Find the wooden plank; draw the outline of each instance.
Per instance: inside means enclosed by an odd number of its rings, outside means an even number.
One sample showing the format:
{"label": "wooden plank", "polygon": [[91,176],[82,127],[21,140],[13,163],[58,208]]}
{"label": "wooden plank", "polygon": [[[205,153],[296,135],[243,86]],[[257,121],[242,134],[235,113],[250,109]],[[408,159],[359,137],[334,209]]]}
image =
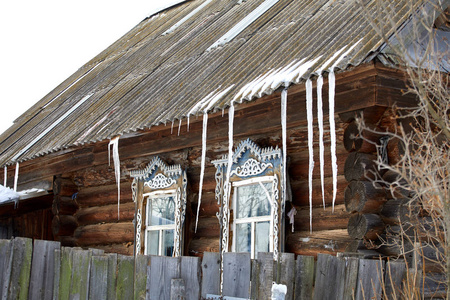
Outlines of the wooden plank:
{"label": "wooden plank", "polygon": [[216,252],[205,252],[203,256],[202,263],[202,274],[201,297],[206,299],[206,295],[209,294],[219,295],[220,291],[220,253]]}
{"label": "wooden plank", "polygon": [[107,295],[107,300],[115,300],[116,298],[116,294],[115,289],[116,289],[117,259],[118,255],[114,253],[109,253],[107,254],[108,258],[108,266],[107,287],[108,290]]}
{"label": "wooden plank", "polygon": [[171,279],[180,278],[180,257],[174,257],[151,256],[150,259],[150,265],[148,269],[148,275],[149,279],[147,282],[147,299],[156,300],[163,299],[170,300],[170,285]]}
{"label": "wooden plank", "polygon": [[9,289],[8,294],[8,299],[28,299],[28,290],[30,279],[31,264],[32,254],[32,239],[26,238],[22,238],[18,237],[13,240],[12,251],[12,265]]}
{"label": "wooden plank", "polygon": [[258,265],[258,277],[256,283],[258,285],[257,290],[257,299],[270,299],[272,295],[272,283],[274,282],[276,275],[276,263],[273,259],[273,253],[264,253],[260,252],[257,256],[256,262]]}
{"label": "wooden plank", "polygon": [[0,240],[0,270],[2,270],[0,273],[0,299],[6,299],[8,294],[8,289],[10,280],[12,264],[12,240]]}
{"label": "wooden plank", "polygon": [[361,259],[359,263],[358,279],[357,284],[356,295],[355,300],[371,299],[381,299],[382,287],[382,280],[384,265],[384,261],[379,260]]}
{"label": "wooden plank", "polygon": [[69,299],[71,280],[72,276],[73,254],[73,249],[68,247],[62,247],[61,251],[61,266],[60,270],[59,291],[59,299],[63,300],[67,300]]}
{"label": "wooden plank", "polygon": [[223,260],[223,296],[227,296],[244,298],[248,298],[250,295],[250,278],[251,264],[250,253],[224,253]]}
{"label": "wooden plank", "polygon": [[171,279],[170,290],[170,300],[180,300],[189,299],[186,294],[186,285],[184,279]]}
{"label": "wooden plank", "polygon": [[134,257],[129,256],[119,255],[118,258],[117,268],[116,291],[116,300],[128,300],[133,298],[134,291],[133,286],[134,288]]}
{"label": "wooden plank", "polygon": [[107,299],[108,277],[108,256],[103,256],[94,255],[91,257],[90,266],[89,291],[89,299]]}
{"label": "wooden plank", "polygon": [[385,297],[388,299],[396,299],[400,298],[401,293],[403,285],[403,280],[405,279],[407,270],[405,262],[397,261],[388,261],[386,265],[385,275],[384,277]]}
{"label": "wooden plank", "polygon": [[278,283],[286,285],[287,291],[285,298],[287,300],[294,300],[294,292],[295,272],[296,268],[295,259],[295,255],[292,253],[281,253],[280,258],[280,263],[278,269],[279,278]]}
{"label": "wooden plank", "polygon": [[191,300],[196,300],[200,299],[201,289],[201,262],[199,257],[194,257],[183,256],[181,259],[181,277],[184,281],[185,285],[185,294],[184,292],[185,299]]}
{"label": "wooden plank", "polygon": [[259,265],[257,261],[258,260],[252,259],[251,262],[251,292],[250,290],[251,297],[249,298],[253,299],[257,299],[258,295],[259,283],[258,285],[259,269]]}
{"label": "wooden plank", "polygon": [[54,276],[53,295],[54,299],[60,299],[59,296],[59,288],[61,272],[61,249],[55,249],[54,252]]}
{"label": "wooden plank", "polygon": [[89,273],[90,261],[92,254],[92,252],[88,250],[84,250],[74,249],[72,253],[72,271],[70,283],[69,299],[88,299],[89,293]]}
{"label": "wooden plank", "polygon": [[346,265],[345,274],[345,282],[343,294],[343,299],[354,299],[356,293],[359,264],[359,259],[355,257],[343,257],[343,261],[344,260]]}
{"label": "wooden plank", "polygon": [[317,257],[317,264],[315,280],[314,297],[315,300],[326,299],[328,295],[328,284],[330,284],[328,280],[330,265],[332,255],[319,253]]}
{"label": "wooden plank", "polygon": [[312,299],[313,292],[314,274],[314,256],[308,256],[298,255],[296,263],[296,273],[294,291],[294,299],[299,300],[307,300]]}
{"label": "wooden plank", "polygon": [[54,251],[61,248],[60,243],[51,241],[35,240],[34,242],[29,289],[28,294],[28,298],[33,300],[36,299],[53,299],[54,274],[55,265]]}
{"label": "wooden plank", "polygon": [[139,255],[138,254],[135,258],[134,291],[134,299],[145,299],[146,295],[146,290],[147,272],[147,268],[149,264],[149,260],[150,260],[149,256]]}

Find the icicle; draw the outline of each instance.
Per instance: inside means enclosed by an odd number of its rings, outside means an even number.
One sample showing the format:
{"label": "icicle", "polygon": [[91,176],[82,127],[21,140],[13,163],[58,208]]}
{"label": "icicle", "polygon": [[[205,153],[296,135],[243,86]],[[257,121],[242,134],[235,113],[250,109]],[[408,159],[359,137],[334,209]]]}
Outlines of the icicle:
{"label": "icicle", "polygon": [[295,215],[297,214],[297,209],[296,211],[295,207],[292,207],[290,211],[289,211],[287,215],[289,219],[289,223],[292,224],[292,232],[294,232]]}
{"label": "icicle", "polygon": [[200,211],[202,193],[204,174],[205,167],[206,153],[207,128],[208,116],[207,112],[206,111],[203,115],[202,143],[201,164],[201,169],[199,185],[198,203],[197,207],[197,211],[195,227],[195,232],[197,231],[198,219]]}
{"label": "icicle", "polygon": [[229,113],[229,117],[228,144],[228,161],[226,179],[226,186],[228,186],[230,177],[232,161],[233,151],[233,135],[234,115],[234,103],[233,100],[230,104]]}
{"label": "icicle", "polygon": [[330,128],[331,150],[331,161],[332,169],[333,187],[332,210],[334,213],[334,209],[337,191],[337,177],[338,171],[336,151],[336,142],[335,121],[334,117],[335,99],[335,77],[334,70],[330,68],[330,72],[328,77],[329,85],[329,120]]}
{"label": "icicle", "polygon": [[4,166],[4,187],[6,187],[7,183],[7,166]]}
{"label": "icicle", "polygon": [[286,191],[287,169],[287,132],[286,128],[287,116],[287,88],[286,88],[282,90],[281,99],[281,116],[282,136],[283,158],[283,178],[282,182],[283,192],[282,215],[284,215],[286,196]]}
{"label": "icicle", "polygon": [[190,118],[190,116],[188,116],[187,119],[187,132],[189,132]]}
{"label": "icicle", "polygon": [[222,117],[224,117],[224,108],[222,108]]}
{"label": "icicle", "polygon": [[171,136],[173,133],[173,127],[174,123],[172,120],[171,129]]}
{"label": "icicle", "polygon": [[181,117],[179,120],[178,135],[179,137],[181,128],[182,121]]}
{"label": "icicle", "polygon": [[16,162],[16,166],[14,180],[14,186],[13,188],[16,193],[17,190],[18,181],[19,171],[19,162]]}
{"label": "icicle", "polygon": [[318,115],[319,137],[319,149],[320,171],[321,185],[322,195],[323,207],[325,210],[326,204],[325,205],[324,183],[324,142],[323,138],[324,134],[323,115],[323,105],[322,94],[323,80],[323,76],[320,74],[317,80],[317,111]]}
{"label": "icicle", "polygon": [[309,78],[306,82],[306,104],[307,114],[308,134],[308,138],[309,160],[309,174],[308,178],[309,184],[309,194],[310,216],[310,230],[312,233],[312,181],[314,165],[313,150],[313,100],[312,87],[312,83]]}
{"label": "icicle", "polygon": [[118,148],[119,136],[116,137],[110,140],[110,142],[108,146],[108,156],[110,159],[110,148],[112,145],[113,156],[113,160],[115,173],[115,177],[117,186],[118,194],[118,221],[120,218],[120,162]]}

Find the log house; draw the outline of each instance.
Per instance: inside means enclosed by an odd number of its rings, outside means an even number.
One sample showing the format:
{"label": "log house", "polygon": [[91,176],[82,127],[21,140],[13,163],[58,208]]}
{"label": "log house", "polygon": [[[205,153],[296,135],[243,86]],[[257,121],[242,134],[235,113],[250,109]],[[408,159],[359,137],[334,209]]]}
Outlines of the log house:
{"label": "log house", "polygon": [[[90,61],[21,116],[0,138],[0,178],[5,178],[6,187],[13,187],[18,162],[18,193],[33,188],[46,194],[17,201],[17,206],[5,200],[0,205],[0,238],[20,236],[61,241],[62,245],[97,248],[122,254],[150,253],[143,244],[164,246],[162,241],[178,240],[177,251],[161,252],[157,254],[202,256],[205,251],[232,251],[238,228],[229,226],[240,211],[224,207],[224,190],[231,177],[226,168],[222,170],[223,182],[218,185],[216,162],[236,152],[241,141],[250,141],[260,149],[280,149],[278,169],[269,174],[286,180],[286,186],[278,190],[286,193],[277,204],[273,197],[276,189],[270,191],[269,202],[272,213],[275,204],[284,205],[272,216],[252,215],[247,223],[253,229],[270,221],[272,240],[276,236],[280,251],[310,255],[365,250],[364,240],[375,241],[401,212],[401,206],[380,186],[370,183],[376,170],[372,161],[377,158],[380,136],[359,131],[353,120],[358,116],[382,131],[392,129],[392,105],[411,107],[416,102],[412,95],[402,93],[406,88],[406,75],[383,49],[384,43],[364,18],[364,12],[352,1],[215,1],[191,0],[175,5],[145,19],[119,40]],[[166,229],[176,220],[159,216],[160,243],[150,239],[151,216],[143,217],[153,199],[179,199],[173,194],[165,198],[151,198],[152,192],[172,190],[170,185],[150,186],[154,173],[141,173],[156,160],[160,161],[159,166],[177,166],[184,179],[184,208],[176,207],[183,220],[175,229]],[[399,25],[408,21],[407,1],[399,1],[394,17]],[[401,155],[401,146],[391,141],[387,148],[389,160]],[[318,125],[318,93],[323,100],[323,127]],[[258,247],[261,234],[247,233],[252,247]],[[281,101],[287,90],[286,125],[284,129]],[[321,174],[319,137],[323,136],[324,162]],[[228,190],[227,206],[238,202],[237,196]],[[307,110],[308,95],[312,92],[313,119]],[[231,153],[229,146],[229,121],[231,117],[233,132]],[[308,138],[312,138],[313,162],[310,166],[310,157]],[[110,147],[120,156],[111,164]],[[337,174],[332,164],[332,149],[336,154]],[[162,171],[155,171],[169,181],[174,179]],[[335,102],[330,116],[329,97]],[[369,11],[376,14],[376,8],[368,4]],[[170,230],[181,231],[169,238]],[[229,210],[227,220],[223,219],[225,209]],[[201,204],[198,199],[202,180]],[[224,243],[224,234],[231,238]]]}

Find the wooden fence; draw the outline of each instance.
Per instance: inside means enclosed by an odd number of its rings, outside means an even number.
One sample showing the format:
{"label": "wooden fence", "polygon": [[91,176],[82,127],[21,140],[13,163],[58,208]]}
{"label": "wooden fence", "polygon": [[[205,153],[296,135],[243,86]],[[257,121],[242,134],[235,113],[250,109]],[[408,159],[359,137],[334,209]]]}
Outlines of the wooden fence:
{"label": "wooden fence", "polygon": [[[134,257],[112,254],[105,254],[101,250],[61,247],[59,242],[15,238],[11,240],[0,240],[0,299],[154,299],[204,299],[219,294],[220,276],[220,264],[219,253],[205,253],[203,259],[196,257],[177,257],[142,256]],[[223,265],[223,296],[251,299],[272,299],[272,282],[286,286],[286,294],[281,299],[381,299],[384,290],[386,298],[393,299],[407,271],[404,263],[362,259],[351,257],[336,257],[328,255],[319,255],[316,263],[313,257],[299,255],[296,260],[293,253],[283,253],[279,262],[274,264],[272,253],[259,253],[257,260],[251,260],[248,253],[225,253]]]}

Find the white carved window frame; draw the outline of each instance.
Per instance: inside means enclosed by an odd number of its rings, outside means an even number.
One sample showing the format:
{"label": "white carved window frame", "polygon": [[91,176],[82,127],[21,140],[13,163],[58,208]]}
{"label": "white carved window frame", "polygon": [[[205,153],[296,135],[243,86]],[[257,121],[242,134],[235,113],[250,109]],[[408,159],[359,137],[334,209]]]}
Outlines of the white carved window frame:
{"label": "white carved window frame", "polygon": [[[231,229],[235,234],[236,230],[235,218],[236,206],[235,191],[236,187],[257,182],[272,182],[272,195],[270,223],[271,227],[270,250],[274,255],[274,259],[277,260],[279,251],[283,251],[284,245],[283,237],[284,223],[283,214],[280,210],[283,202],[282,179],[282,153],[280,148],[261,148],[249,139],[241,142],[236,148],[233,154],[229,180],[227,180],[227,174],[228,158],[226,155],[221,159],[216,160],[211,162],[216,166],[216,199],[221,207],[218,216],[222,231],[221,252],[228,252],[230,248],[229,238]],[[231,243],[231,250],[234,252],[236,245],[234,234]],[[230,220],[230,207],[234,211],[233,216],[233,220]],[[255,250],[253,241],[251,248]],[[251,253],[252,257],[255,253]]]}
{"label": "white carved window frame", "polygon": [[[146,254],[148,250],[147,247],[147,237],[148,233],[147,226],[147,221],[149,216],[148,205],[150,199],[163,195],[167,196],[170,195],[174,197],[175,205],[175,225],[167,225],[174,227],[174,247],[173,256],[177,257],[182,255],[183,251],[183,230],[185,218],[187,197],[187,181],[186,172],[182,169],[180,165],[166,165],[159,157],[155,157],[144,169],[131,171],[129,175],[133,178],[132,189],[133,200],[136,204],[135,215],[135,254]],[[158,226],[151,226],[155,231]],[[161,228],[167,226],[161,224]],[[161,244],[158,248],[161,249]]]}

